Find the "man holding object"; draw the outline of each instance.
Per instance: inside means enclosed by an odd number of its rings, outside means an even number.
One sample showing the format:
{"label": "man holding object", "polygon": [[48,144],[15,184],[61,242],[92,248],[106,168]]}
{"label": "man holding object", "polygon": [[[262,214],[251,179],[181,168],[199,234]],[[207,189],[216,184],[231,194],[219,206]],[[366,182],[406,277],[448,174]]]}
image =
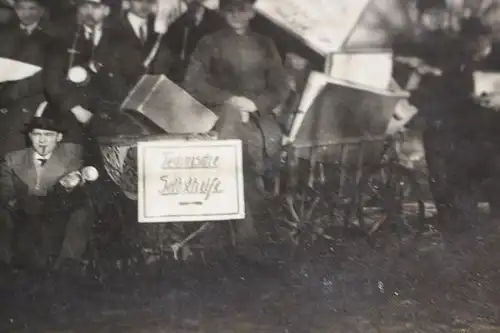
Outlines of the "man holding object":
{"label": "man holding object", "polygon": [[[34,117],[26,127],[25,132],[31,143],[29,148],[13,152],[7,155],[0,165],[0,263],[5,266],[9,266],[13,258],[20,259],[19,264],[30,267],[44,268],[52,258],[57,266],[68,264],[73,267],[78,265],[86,249],[93,221],[93,212],[91,203],[86,194],[82,179],[74,179],[81,177],[79,171],[82,167],[82,146],[71,143],[61,143],[65,131],[57,120],[54,110],[49,107],[45,109],[41,117]],[[16,249],[14,256],[12,248]]]}

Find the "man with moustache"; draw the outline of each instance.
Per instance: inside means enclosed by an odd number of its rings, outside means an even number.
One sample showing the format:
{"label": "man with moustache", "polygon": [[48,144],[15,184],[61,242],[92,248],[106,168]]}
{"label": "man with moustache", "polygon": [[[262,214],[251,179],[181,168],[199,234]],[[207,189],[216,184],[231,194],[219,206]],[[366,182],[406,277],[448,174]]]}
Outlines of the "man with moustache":
{"label": "man with moustache", "polygon": [[[13,7],[18,19],[14,20],[0,30],[0,57],[15,60],[36,66],[43,67],[46,59],[49,45],[52,39],[41,23],[45,10],[39,0],[16,0]],[[11,151],[26,148],[25,136],[20,135],[20,131],[28,120],[32,118],[38,105],[45,99],[43,92],[43,86],[41,72],[32,76],[18,81],[7,82],[0,84],[0,157]]]}
{"label": "man with moustache", "polygon": [[83,186],[77,186],[72,180],[83,166],[81,145],[61,142],[66,129],[60,120],[56,110],[44,103],[41,109],[41,115],[34,116],[23,130],[30,142],[30,147],[7,154],[0,164],[0,265],[7,266],[11,264],[14,256],[17,263],[30,268],[44,268],[51,262],[58,267],[67,266],[78,266],[86,249],[93,221],[93,208]]}

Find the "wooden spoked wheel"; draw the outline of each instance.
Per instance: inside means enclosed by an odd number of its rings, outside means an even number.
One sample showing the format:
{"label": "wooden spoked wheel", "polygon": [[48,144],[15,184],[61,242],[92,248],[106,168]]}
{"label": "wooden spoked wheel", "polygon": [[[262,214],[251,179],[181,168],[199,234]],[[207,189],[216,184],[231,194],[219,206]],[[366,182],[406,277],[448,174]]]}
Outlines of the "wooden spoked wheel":
{"label": "wooden spoked wheel", "polygon": [[364,173],[360,180],[357,188],[356,203],[357,209],[356,220],[357,224],[367,236],[371,237],[376,231],[385,226],[395,226],[398,233],[411,233],[413,234],[421,232],[424,226],[425,212],[425,208],[420,186],[415,177],[412,170],[395,163],[389,163],[372,168]]}

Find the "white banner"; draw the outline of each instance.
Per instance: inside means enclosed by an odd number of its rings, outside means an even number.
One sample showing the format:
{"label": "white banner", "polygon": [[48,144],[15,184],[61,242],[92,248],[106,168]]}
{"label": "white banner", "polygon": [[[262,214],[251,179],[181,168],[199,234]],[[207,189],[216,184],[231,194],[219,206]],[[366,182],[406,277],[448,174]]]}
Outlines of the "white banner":
{"label": "white banner", "polygon": [[167,32],[169,25],[175,21],[187,11],[187,6],[184,1],[178,0],[157,0],[157,4],[156,17],[154,29],[156,33],[163,34]]}
{"label": "white banner", "polygon": [[480,96],[483,94],[500,94],[500,72],[489,72],[475,71],[474,74],[474,91],[476,96]]}
{"label": "white banner", "polygon": [[360,17],[371,0],[311,0],[307,1],[301,0],[258,0],[255,6],[256,10],[270,20],[292,33],[317,52],[323,55],[338,51],[343,45],[358,22]]}
{"label": "white banner", "polygon": [[171,222],[214,221],[240,219],[245,218],[245,208],[242,158],[242,146],[240,140],[182,141],[166,141],[139,142],[138,147],[138,220],[143,223],[154,222]]}
{"label": "white banner", "polygon": [[327,67],[325,73],[335,78],[383,90],[387,90],[392,79],[393,65],[393,59],[392,52],[388,51],[384,51],[376,52],[375,50],[372,52],[348,53],[333,53],[327,57]]}
{"label": "white banner", "polygon": [[27,63],[7,58],[0,58],[0,83],[12,81],[16,81],[24,79],[33,76],[41,70],[41,67]]}

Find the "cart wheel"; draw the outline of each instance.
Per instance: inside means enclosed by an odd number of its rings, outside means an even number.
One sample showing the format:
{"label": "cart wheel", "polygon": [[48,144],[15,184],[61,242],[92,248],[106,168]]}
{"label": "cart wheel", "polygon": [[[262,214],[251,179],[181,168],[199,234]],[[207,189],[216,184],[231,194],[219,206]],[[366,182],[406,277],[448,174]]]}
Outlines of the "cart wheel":
{"label": "cart wheel", "polygon": [[[333,214],[332,204],[335,204],[335,194],[331,194],[331,188],[325,185],[312,188],[306,185],[300,186],[293,191],[284,195],[281,203],[282,211],[280,218],[281,225],[286,234],[285,236],[291,241],[292,249],[292,256],[296,254],[298,250],[305,250],[311,248],[316,241],[322,239],[329,241],[334,240],[333,236],[328,235],[327,231],[332,224]],[[340,205],[338,208],[343,209]]]}
{"label": "cart wheel", "polygon": [[356,198],[357,214],[358,225],[369,238],[383,226],[391,224],[396,227],[399,234],[408,232],[412,234],[419,233],[423,230],[425,215],[425,208],[419,183],[411,170],[395,163],[392,163],[379,166],[364,173],[360,180]]}

